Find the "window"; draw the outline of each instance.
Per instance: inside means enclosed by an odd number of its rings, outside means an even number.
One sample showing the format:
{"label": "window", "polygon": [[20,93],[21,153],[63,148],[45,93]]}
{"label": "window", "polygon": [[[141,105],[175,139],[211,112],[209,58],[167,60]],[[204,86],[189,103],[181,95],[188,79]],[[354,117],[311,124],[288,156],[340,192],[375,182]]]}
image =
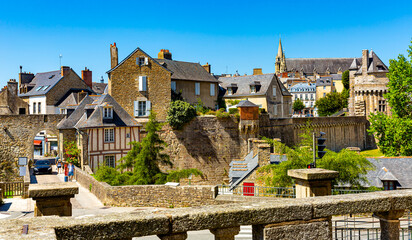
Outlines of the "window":
{"label": "window", "polygon": [[104,141],[105,143],[109,143],[114,142],[114,128],[107,128],[105,129],[104,130]]}
{"label": "window", "polygon": [[36,112],[36,104],[34,101],[33,106],[32,112],[33,111],[32,113],[35,114]]}
{"label": "window", "polygon": [[255,85],[251,85],[250,88],[250,92],[252,93],[256,93],[256,86]]}
{"label": "window", "polygon": [[61,110],[60,108],[60,114],[66,114],[66,109],[62,108]]}
{"label": "window", "polygon": [[277,104],[274,104],[273,111],[274,109],[274,115],[277,115]]}
{"label": "window", "polygon": [[327,96],[326,95],[326,93],[323,93],[323,97]]}
{"label": "window", "polygon": [[215,84],[210,84],[210,96],[215,96]]}
{"label": "window", "polygon": [[50,87],[50,85],[46,85],[48,86],[44,86],[44,88],[42,90],[44,91]]}
{"label": "window", "polygon": [[103,119],[112,119],[113,117],[113,108],[111,107],[104,107],[103,110]]}
{"label": "window", "polygon": [[147,77],[145,76],[139,76],[139,91],[147,91]]}
{"label": "window", "polygon": [[176,91],[176,81],[171,81],[171,90]]}
{"label": "window", "polygon": [[36,91],[40,91],[43,87],[44,86],[40,86],[36,88]]}
{"label": "window", "polygon": [[386,104],[385,100],[379,100],[379,107],[378,105],[379,112],[385,112],[386,110]]}
{"label": "window", "polygon": [[200,95],[200,83],[196,82],[195,85],[195,95]]}
{"label": "window", "polygon": [[326,88],[326,86],[323,86],[324,91]]}
{"label": "window", "polygon": [[151,107],[151,102],[149,101],[135,101],[134,104],[134,116],[136,117],[149,116]]}
{"label": "window", "polygon": [[106,166],[114,168],[115,166],[115,157],[112,155],[108,155],[110,156],[104,156],[105,162],[105,164]]}
{"label": "window", "polygon": [[42,113],[41,112],[41,102],[38,102],[38,114]]}
{"label": "window", "polygon": [[140,66],[148,65],[148,58],[146,57],[137,57],[136,60],[136,64]]}
{"label": "window", "polygon": [[272,89],[273,96],[276,97],[276,88],[275,85]]}
{"label": "window", "polygon": [[228,95],[232,95],[233,93],[233,91],[231,87],[230,87],[226,90],[228,90]]}

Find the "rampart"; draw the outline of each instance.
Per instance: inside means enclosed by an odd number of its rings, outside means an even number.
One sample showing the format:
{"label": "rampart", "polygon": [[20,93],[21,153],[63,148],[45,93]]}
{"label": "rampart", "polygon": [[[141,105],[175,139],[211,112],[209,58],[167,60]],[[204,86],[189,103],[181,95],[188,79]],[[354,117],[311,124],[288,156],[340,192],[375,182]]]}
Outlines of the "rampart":
{"label": "rampart", "polygon": [[[278,199],[252,203],[237,203],[221,205],[220,207],[210,206],[164,210],[158,210],[95,216],[87,216],[80,218],[41,217],[35,218],[26,218],[2,221],[0,228],[1,237],[7,239],[90,239],[91,235],[95,239],[129,239],[140,236],[157,235],[162,239],[186,239],[186,232],[208,229],[219,239],[230,239],[239,232],[239,225],[252,225],[253,239],[277,239],[281,237],[285,239],[332,239],[331,228],[328,222],[331,216],[336,215],[366,213],[373,213],[384,219],[393,213],[402,213],[406,209],[412,209],[412,190],[397,190],[358,194],[339,195],[296,199]],[[397,220],[381,220],[381,230],[382,234],[393,230],[390,223]],[[28,224],[28,234],[22,234],[22,226]],[[392,237],[388,239],[396,239]]]}
{"label": "rampart", "polygon": [[219,204],[225,203],[224,202],[215,200],[217,193],[217,186],[200,185],[194,186],[183,186],[147,185],[112,186],[104,182],[99,182],[92,176],[76,167],[75,176],[76,181],[84,187],[88,189],[103,203],[108,206],[131,207],[140,207],[144,206],[159,207],[186,207]]}

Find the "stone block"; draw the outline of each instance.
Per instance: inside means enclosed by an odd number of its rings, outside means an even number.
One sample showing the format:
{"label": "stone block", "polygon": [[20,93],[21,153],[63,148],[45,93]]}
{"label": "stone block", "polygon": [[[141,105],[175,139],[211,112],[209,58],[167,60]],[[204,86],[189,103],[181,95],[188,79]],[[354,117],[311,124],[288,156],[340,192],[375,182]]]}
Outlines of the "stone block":
{"label": "stone block", "polygon": [[331,228],[328,219],[324,218],[325,219],[315,219],[308,221],[284,222],[284,223],[268,225],[264,227],[264,240],[279,240],[277,239],[290,240],[302,239],[309,240],[327,240],[331,239]]}
{"label": "stone block", "polygon": [[292,177],[293,178],[305,180],[325,180],[329,179],[329,180],[337,178],[339,175],[338,171],[329,170],[318,168],[313,168],[311,169],[296,169],[288,170],[288,176]]}
{"label": "stone block", "polygon": [[37,198],[55,197],[60,196],[73,196],[79,192],[79,191],[78,187],[76,183],[69,182],[67,183],[61,183],[39,184],[33,184],[29,186],[29,197],[34,199]]}

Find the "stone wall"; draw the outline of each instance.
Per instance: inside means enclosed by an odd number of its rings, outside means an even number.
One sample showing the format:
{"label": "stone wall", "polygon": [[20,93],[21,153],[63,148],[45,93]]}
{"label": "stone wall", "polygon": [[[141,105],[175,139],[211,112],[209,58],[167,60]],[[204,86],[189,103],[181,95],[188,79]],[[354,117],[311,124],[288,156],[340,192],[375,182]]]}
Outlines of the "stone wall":
{"label": "stone wall", "polygon": [[84,187],[90,190],[104,205],[123,207],[141,207],[145,206],[158,207],[186,207],[219,204],[225,203],[224,202],[215,200],[217,193],[217,187],[215,186],[203,185],[199,186],[177,186],[177,187],[161,185],[140,185],[118,186],[111,186],[106,183],[97,181],[94,177],[76,167],[75,176],[76,181]]}
{"label": "stone wall", "polygon": [[64,115],[0,115],[0,163],[8,162],[14,166],[15,172],[15,176],[18,176],[17,157],[27,157],[28,159],[32,159],[34,146],[33,141],[36,134],[43,130],[47,130],[49,132],[57,135],[58,132],[56,128],[57,124],[63,119]]}

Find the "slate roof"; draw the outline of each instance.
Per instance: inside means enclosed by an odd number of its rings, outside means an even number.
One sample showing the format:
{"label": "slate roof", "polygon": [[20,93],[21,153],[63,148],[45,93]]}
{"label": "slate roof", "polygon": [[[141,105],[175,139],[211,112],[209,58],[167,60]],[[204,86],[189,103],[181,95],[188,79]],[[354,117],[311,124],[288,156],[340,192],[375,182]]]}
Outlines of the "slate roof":
{"label": "slate roof", "polygon": [[331,77],[321,77],[317,79],[316,82],[316,87],[323,86],[331,86],[333,83],[333,78]]}
{"label": "slate roof", "polygon": [[330,76],[331,76],[333,80],[342,80],[342,74],[330,74]]}
{"label": "slate roof", "polygon": [[[336,73],[339,71],[343,72],[349,69],[354,58],[286,58],[287,71],[303,71],[305,74],[312,75],[315,69],[317,73],[325,73],[329,70],[330,73]],[[361,62],[361,57],[357,59]]]}
{"label": "slate roof", "polygon": [[63,78],[61,75],[61,71],[60,70],[56,71],[46,72],[41,73],[37,73],[33,79],[29,84],[34,86],[31,90],[26,93],[22,94],[19,94],[20,97],[33,96],[44,95],[48,92]]}
{"label": "slate roof", "polygon": [[237,105],[237,107],[257,107],[259,106],[247,100],[244,100],[240,101]]}
{"label": "slate roof", "polygon": [[248,155],[241,161],[235,161],[235,160],[230,163],[229,178],[235,181],[231,183],[231,189],[238,185],[240,183],[250,175],[258,166],[258,154],[254,155],[253,151],[250,151]]}
{"label": "slate roof", "polygon": [[290,88],[291,92],[316,92],[316,84],[302,83],[298,83]]}
{"label": "slate roof", "polygon": [[[227,97],[240,97],[255,96],[266,95],[267,92],[272,83],[276,84],[281,90],[283,95],[286,96],[291,95],[287,89],[284,86],[278,79],[275,74],[271,73],[271,74],[254,75],[240,76],[224,77],[220,77],[219,80],[221,86],[226,89],[229,87],[237,87],[237,91],[232,95],[228,95],[227,90],[224,96]],[[254,93],[250,93],[250,86],[256,84],[257,81],[261,86],[259,90]]]}
{"label": "slate roof", "polygon": [[[375,52],[371,50],[369,53],[369,63],[368,61],[369,66],[367,66],[367,73],[378,73],[380,72],[387,73],[389,72],[388,68],[375,53]],[[355,74],[355,75],[359,75],[362,74],[362,65],[359,69]]]}
{"label": "slate roof", "polygon": [[[101,95],[95,95],[87,96],[83,99],[70,116],[63,119],[57,126],[58,129],[87,128],[113,127],[128,126],[128,127],[141,126],[108,94]],[[102,110],[104,106],[109,106],[113,107],[113,119],[103,119]],[[89,115],[85,112],[89,109],[93,111]]]}
{"label": "slate roof", "polygon": [[108,85],[107,83],[93,82],[92,85],[92,89],[96,94],[100,95],[106,93],[105,91]]}
{"label": "slate roof", "polygon": [[218,82],[216,78],[209,73],[198,63],[178,61],[166,59],[160,59],[156,58],[155,60],[163,66],[168,69],[172,72],[172,77],[171,75],[172,80],[182,80],[197,81],[214,82]]}
{"label": "slate roof", "polygon": [[407,157],[403,158],[367,158],[374,166],[375,164],[376,169],[368,172],[366,176],[369,181],[369,184],[365,184],[365,187],[372,186],[383,187],[382,180],[398,180],[398,188],[412,188],[412,157]]}

